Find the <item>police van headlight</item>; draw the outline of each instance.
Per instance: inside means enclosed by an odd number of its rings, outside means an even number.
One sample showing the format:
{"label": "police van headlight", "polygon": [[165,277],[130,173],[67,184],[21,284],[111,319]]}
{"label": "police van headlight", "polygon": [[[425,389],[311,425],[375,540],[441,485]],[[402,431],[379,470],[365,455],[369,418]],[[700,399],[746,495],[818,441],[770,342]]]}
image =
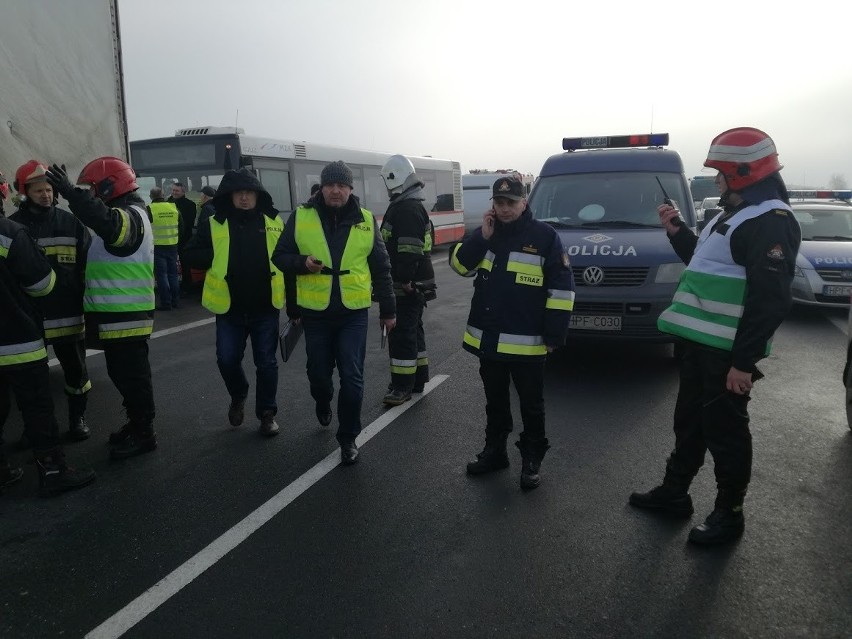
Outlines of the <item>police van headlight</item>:
{"label": "police van headlight", "polygon": [[659,265],[655,279],[655,283],[659,284],[664,283],[677,283],[685,269],[685,265],[680,262],[676,263],[667,263]]}

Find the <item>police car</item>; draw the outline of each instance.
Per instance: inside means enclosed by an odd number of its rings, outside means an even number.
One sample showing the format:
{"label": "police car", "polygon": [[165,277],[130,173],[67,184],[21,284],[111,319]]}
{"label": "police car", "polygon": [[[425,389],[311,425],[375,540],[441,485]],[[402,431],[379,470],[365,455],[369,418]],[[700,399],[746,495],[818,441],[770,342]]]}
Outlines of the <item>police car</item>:
{"label": "police car", "polygon": [[669,139],[668,133],[587,138],[565,138],[562,143],[565,153],[554,155],[546,160],[529,198],[529,206],[535,218],[550,224],[558,231],[571,263],[575,280],[576,294],[569,338],[671,342],[672,337],[657,330],[657,318],[669,306],[684,266],[673,250],[659,220],[657,208],[666,197],[675,201],[686,224],[694,229],[696,223],[692,199],[680,156],[674,151],[666,149]]}
{"label": "police car", "polygon": [[849,201],[852,191],[790,191],[791,206],[802,231],[802,241],[797,260],[792,290],[794,303],[827,307],[849,307],[852,290],[852,205]]}

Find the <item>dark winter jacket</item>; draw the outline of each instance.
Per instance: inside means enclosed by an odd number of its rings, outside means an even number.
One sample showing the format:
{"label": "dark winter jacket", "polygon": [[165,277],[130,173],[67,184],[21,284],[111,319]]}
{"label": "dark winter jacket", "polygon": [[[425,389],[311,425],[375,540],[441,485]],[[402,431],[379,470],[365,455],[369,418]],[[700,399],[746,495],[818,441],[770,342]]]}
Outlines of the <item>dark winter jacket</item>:
{"label": "dark winter jacket", "polygon": [[[364,220],[358,198],[352,194],[343,209],[335,209],[325,206],[321,190],[304,207],[309,208],[317,208],[333,264],[340,264],[352,226],[360,223]],[[377,225],[376,224],[373,248],[367,260],[371,275],[374,299],[378,299],[381,319],[395,318],[396,305],[393,289],[388,254]],[[310,273],[305,264],[308,256],[301,254],[295,239],[295,212],[287,222],[273,255],[272,261],[280,270],[293,277]],[[303,314],[344,314],[352,312],[343,305],[340,293],[339,277],[334,275],[332,285],[331,297],[328,308],[322,311],[300,309]]]}
{"label": "dark winter jacket", "polygon": [[181,238],[179,242],[179,247],[183,247],[189,240],[192,236],[196,221],[197,207],[193,201],[185,197],[176,198],[170,196],[167,201],[175,204],[180,212]]}
{"label": "dark winter jacket", "polygon": [[544,352],[534,356],[510,352],[500,343],[516,338],[522,342],[527,338],[540,339],[542,344],[554,348],[562,345],[567,335],[573,301],[574,282],[568,259],[558,235],[552,226],[533,219],[530,210],[526,209],[520,217],[509,225],[496,221],[493,236],[487,241],[479,228],[464,242],[455,246],[451,252],[450,267],[464,276],[477,275],[463,348],[485,359],[518,360],[530,361],[544,358]]}
{"label": "dark winter jacket", "polygon": [[[276,218],[279,212],[273,206],[272,198],[255,175],[247,167],[236,171],[229,171],[224,177],[213,200],[215,212],[209,220],[215,220],[221,224],[227,220],[230,240],[227,280],[231,298],[230,313],[252,313],[272,311],[270,269],[265,230],[265,220]],[[210,225],[210,221],[199,225],[197,233],[184,248],[184,258],[191,267],[208,270],[213,263],[214,255]],[[250,190],[258,193],[256,208],[249,210],[235,209],[231,195],[238,190]],[[289,309],[295,307],[295,285],[284,277]]]}
{"label": "dark winter jacket", "polygon": [[[48,358],[42,340],[42,312],[32,300],[48,295],[55,286],[55,276],[47,259],[29,235],[25,227],[6,218],[0,218],[0,346],[11,347],[0,350],[0,371],[36,365]],[[15,344],[22,347],[13,353]]]}
{"label": "dark winter jacket", "polygon": [[398,296],[404,294],[401,289],[401,285],[416,282],[434,286],[434,272],[431,260],[432,239],[431,234],[431,221],[420,199],[408,197],[403,194],[392,200],[382,220],[381,233],[386,246],[391,264],[395,291]]}
{"label": "dark winter jacket", "polygon": [[[87,252],[91,243],[90,231],[72,213],[53,206],[46,209],[25,200],[20,207],[9,219],[24,225],[45,253],[56,276],[56,285],[51,293],[40,300],[50,343],[81,340],[85,337],[82,330],[74,331],[75,326],[83,327],[83,297],[85,286],[85,273]],[[62,326],[50,327],[51,322]]]}

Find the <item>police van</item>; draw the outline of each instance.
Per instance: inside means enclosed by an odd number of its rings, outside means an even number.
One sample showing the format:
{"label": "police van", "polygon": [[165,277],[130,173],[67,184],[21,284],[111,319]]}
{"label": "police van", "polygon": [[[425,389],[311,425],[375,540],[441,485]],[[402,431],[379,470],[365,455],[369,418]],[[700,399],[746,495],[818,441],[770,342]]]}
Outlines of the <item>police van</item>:
{"label": "police van", "polygon": [[671,199],[680,210],[685,223],[694,230],[696,223],[692,198],[680,156],[668,148],[668,133],[586,138],[564,138],[564,153],[551,156],[545,162],[529,198],[529,206],[534,217],[553,226],[558,231],[569,258],[575,281],[576,294],[569,338],[671,342],[674,338],[657,330],[657,318],[670,303],[685,266],[675,253],[659,220],[657,208],[666,198]]}

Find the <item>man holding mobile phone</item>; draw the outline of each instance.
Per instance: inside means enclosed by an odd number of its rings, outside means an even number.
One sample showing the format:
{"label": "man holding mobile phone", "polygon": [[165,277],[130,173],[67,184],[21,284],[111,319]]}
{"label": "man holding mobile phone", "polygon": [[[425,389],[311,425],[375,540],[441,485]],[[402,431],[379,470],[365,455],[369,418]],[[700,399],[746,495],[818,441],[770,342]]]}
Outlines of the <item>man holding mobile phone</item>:
{"label": "man holding mobile phone", "polygon": [[297,208],[287,223],[272,256],[273,264],[296,279],[296,301],[304,330],[308,376],[317,418],[321,425],[328,426],[332,419],[331,401],[334,395],[333,370],[338,367],[340,386],[337,405],[339,425],[336,436],[341,448],[341,462],[347,466],[356,463],[359,453],[355,439],[361,431],[361,410],[364,390],[363,373],[371,292],[379,301],[380,325],[389,332],[394,328],[396,308],[392,285],[389,258],[372,213],[361,207],[358,198],[353,194],[354,180],[351,169],[342,160],[328,163],[322,170],[320,190],[305,204]]}
{"label": "man holding mobile phone", "polygon": [[563,344],[567,335],[574,298],[574,283],[568,257],[553,226],[534,219],[528,208],[523,183],[513,176],[497,179],[493,186],[493,208],[485,214],[482,225],[464,243],[456,245],[451,252],[450,267],[462,276],[476,277],[468,322],[463,340],[463,348],[478,356],[486,400],[485,448],[467,466],[467,474],[480,475],[508,467],[507,438],[513,427],[510,399],[510,383],[514,383],[519,396],[524,429],[517,443],[522,459],[520,485],[525,490],[540,486],[540,465],[550,445],[545,433],[544,372],[546,355]]}

